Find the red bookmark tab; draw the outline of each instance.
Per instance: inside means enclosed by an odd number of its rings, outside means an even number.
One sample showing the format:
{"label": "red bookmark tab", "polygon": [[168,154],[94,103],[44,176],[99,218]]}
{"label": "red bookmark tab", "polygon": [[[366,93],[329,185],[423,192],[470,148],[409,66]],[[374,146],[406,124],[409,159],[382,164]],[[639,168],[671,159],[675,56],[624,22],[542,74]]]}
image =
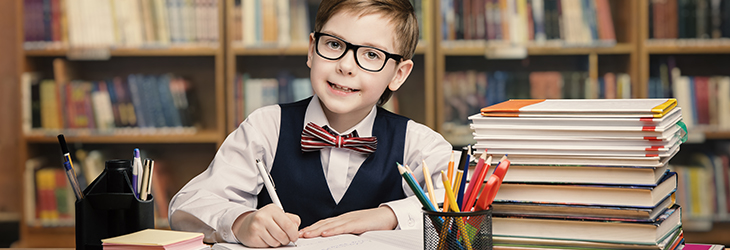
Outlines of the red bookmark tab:
{"label": "red bookmark tab", "polygon": [[646,154],[646,157],[658,157],[658,154]]}
{"label": "red bookmark tab", "polygon": [[659,151],[659,149],[663,148],[663,146],[653,146],[649,148],[644,149],[646,150],[644,151],[655,151],[653,152]]}
{"label": "red bookmark tab", "polygon": [[655,131],[656,127],[654,126],[644,126],[643,128],[642,126],[642,131]]}
{"label": "red bookmark tab", "polygon": [[646,118],[640,118],[640,121],[643,122],[653,122],[654,117],[653,119],[653,117],[650,117]]}
{"label": "red bookmark tab", "polygon": [[645,136],[644,138],[645,140],[654,141],[662,141],[659,139],[656,138],[658,137],[651,137]]}

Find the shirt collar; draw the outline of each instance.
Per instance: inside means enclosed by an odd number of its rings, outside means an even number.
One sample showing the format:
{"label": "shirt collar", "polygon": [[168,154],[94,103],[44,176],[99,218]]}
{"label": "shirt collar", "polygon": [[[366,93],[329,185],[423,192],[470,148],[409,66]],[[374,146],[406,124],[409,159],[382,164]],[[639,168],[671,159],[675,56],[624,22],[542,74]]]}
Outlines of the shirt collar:
{"label": "shirt collar", "polygon": [[[314,95],[308,106],[305,114],[304,121],[304,127],[307,123],[312,122],[322,127],[326,125],[333,129],[329,124],[329,123],[320,104],[319,98],[315,95]],[[353,130],[357,130],[358,136],[363,137],[368,137],[372,136],[372,132],[374,121],[376,114],[377,110],[375,106],[373,106],[370,113],[362,120],[351,128],[350,128],[343,132],[339,131],[335,131],[341,134],[350,134]]]}

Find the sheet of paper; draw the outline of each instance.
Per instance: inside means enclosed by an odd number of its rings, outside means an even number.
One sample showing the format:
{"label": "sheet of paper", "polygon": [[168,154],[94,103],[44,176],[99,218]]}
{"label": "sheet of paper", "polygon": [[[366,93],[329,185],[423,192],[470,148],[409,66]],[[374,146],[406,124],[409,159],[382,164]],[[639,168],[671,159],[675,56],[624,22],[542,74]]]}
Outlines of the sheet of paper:
{"label": "sheet of paper", "polygon": [[[290,244],[281,248],[296,250],[333,250],[337,249],[360,250],[385,249],[393,250],[406,249],[423,249],[422,234],[422,230],[388,230],[386,231],[375,231],[367,232],[360,236],[348,234],[322,238],[300,239],[296,242],[297,246]],[[249,248],[240,244],[218,243],[211,248],[217,250],[236,250],[257,249],[255,248]]]}

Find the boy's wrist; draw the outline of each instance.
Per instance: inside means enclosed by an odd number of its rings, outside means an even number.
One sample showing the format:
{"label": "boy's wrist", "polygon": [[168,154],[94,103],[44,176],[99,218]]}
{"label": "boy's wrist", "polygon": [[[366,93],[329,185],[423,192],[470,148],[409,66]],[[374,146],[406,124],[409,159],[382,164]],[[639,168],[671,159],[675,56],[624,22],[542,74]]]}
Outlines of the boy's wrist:
{"label": "boy's wrist", "polygon": [[240,234],[239,232],[243,223],[243,222],[247,216],[253,213],[255,211],[249,211],[239,215],[235,220],[232,225],[231,230],[237,242],[238,243],[242,243],[241,238],[239,235]]}

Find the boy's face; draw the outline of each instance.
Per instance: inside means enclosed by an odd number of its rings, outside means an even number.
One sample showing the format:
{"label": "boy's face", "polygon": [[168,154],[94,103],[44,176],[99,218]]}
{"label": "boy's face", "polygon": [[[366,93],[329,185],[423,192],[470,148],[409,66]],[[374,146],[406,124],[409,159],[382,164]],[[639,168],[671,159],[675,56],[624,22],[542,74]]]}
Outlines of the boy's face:
{"label": "boy's face", "polygon": [[[310,37],[307,65],[311,68],[310,77],[314,93],[318,96],[328,117],[332,115],[343,115],[354,118],[364,118],[376,103],[386,88],[396,91],[410,74],[413,64],[412,60],[404,60],[398,65],[394,59],[387,59],[386,64],[380,72],[372,72],[364,70],[356,63],[353,50],[348,50],[343,57],[337,60],[330,60],[319,56],[315,50],[316,43],[313,33]],[[347,12],[339,12],[330,18],[320,32],[340,38],[352,44],[371,46],[393,54],[402,54],[396,50],[396,39],[394,29],[388,19],[379,14],[372,14],[361,16]],[[366,49],[360,48],[357,53],[363,54]],[[344,43],[335,45],[345,47]],[[363,65],[363,59],[359,60]]]}

